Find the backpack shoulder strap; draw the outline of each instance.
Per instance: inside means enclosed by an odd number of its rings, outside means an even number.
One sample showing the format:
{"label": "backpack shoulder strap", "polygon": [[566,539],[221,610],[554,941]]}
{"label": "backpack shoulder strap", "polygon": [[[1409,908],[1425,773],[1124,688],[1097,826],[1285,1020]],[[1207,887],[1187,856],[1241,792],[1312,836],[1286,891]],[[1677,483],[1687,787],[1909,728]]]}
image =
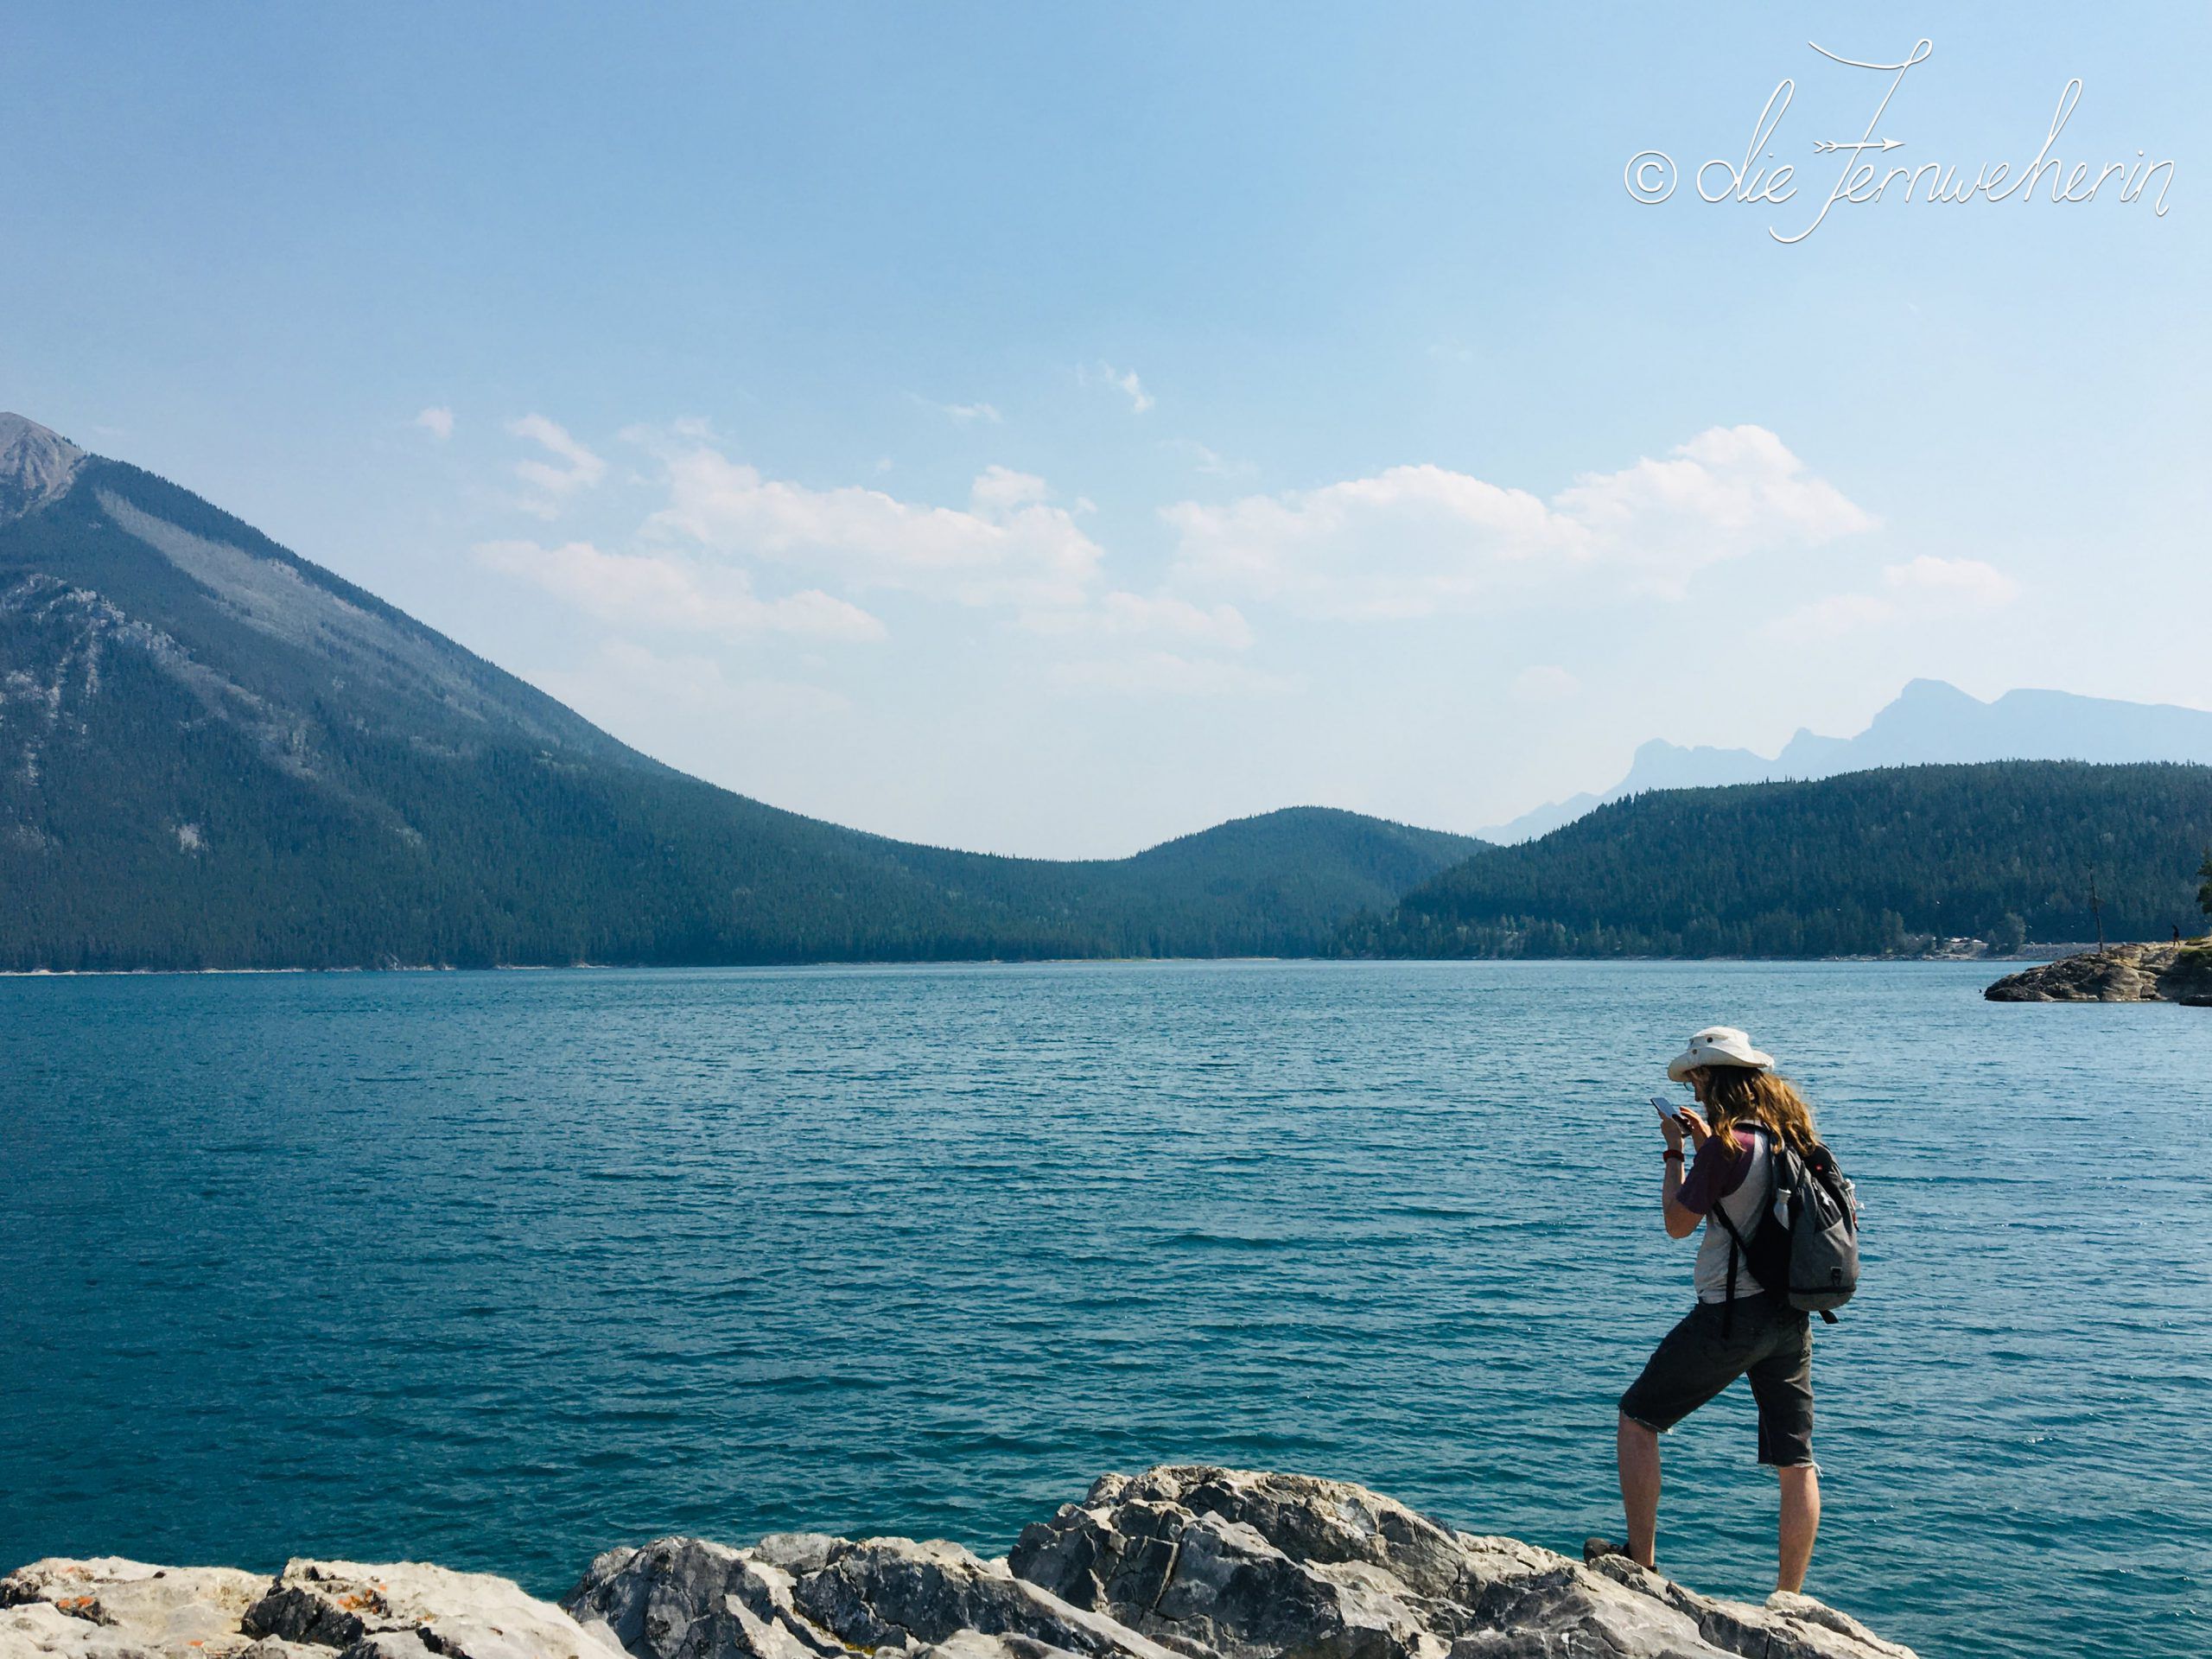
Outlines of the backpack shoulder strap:
{"label": "backpack shoulder strap", "polygon": [[[1722,1332],[1724,1338],[1729,1334],[1732,1328],[1739,1258],[1748,1264],[1750,1253],[1749,1245],[1726,1211],[1722,1196],[1716,1193],[1708,1214],[1719,1221],[1731,1241],[1727,1263]],[[1770,1194],[1772,1189],[1772,1179],[1777,1178],[1772,1168],[1772,1155],[1770,1152]],[[1754,1128],[1754,1135],[1764,1134],[1764,1130]],[[1756,1159],[1756,1144],[1749,1155]]]}
{"label": "backpack shoulder strap", "polygon": [[[1761,1125],[1752,1125],[1751,1130],[1757,1141],[1749,1155],[1756,1159],[1758,1143],[1764,1144],[1769,1158],[1769,1176],[1761,1210],[1773,1203],[1780,1190],[1783,1176],[1781,1160],[1785,1148],[1780,1138]],[[1719,1197],[1715,1197],[1713,1210],[1733,1240],[1748,1253],[1749,1247],[1732,1220],[1727,1217]],[[1761,1212],[1756,1209],[1752,1214],[1756,1217]],[[1754,1218],[1753,1226],[1756,1231],[1758,1224]]]}
{"label": "backpack shoulder strap", "polygon": [[[1716,1197],[1709,1214],[1718,1220],[1732,1241],[1730,1264],[1730,1289],[1732,1295],[1736,1257],[1738,1251],[1748,1258],[1749,1244],[1732,1220],[1727,1214],[1719,1198]],[[1770,1195],[1772,1190],[1772,1180],[1770,1181]],[[1770,1195],[1767,1202],[1771,1202]]]}

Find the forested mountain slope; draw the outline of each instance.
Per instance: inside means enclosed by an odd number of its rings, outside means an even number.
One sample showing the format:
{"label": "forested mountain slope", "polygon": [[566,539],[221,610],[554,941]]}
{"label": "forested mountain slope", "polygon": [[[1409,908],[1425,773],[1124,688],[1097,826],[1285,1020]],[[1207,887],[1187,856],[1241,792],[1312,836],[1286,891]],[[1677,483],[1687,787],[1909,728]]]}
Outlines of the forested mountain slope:
{"label": "forested mountain slope", "polygon": [[1606,805],[1537,841],[1484,852],[1407,894],[1391,911],[1348,925],[1338,943],[1346,953],[1393,956],[1642,955],[1809,957],[1907,952],[1949,936],[2003,944],[2094,939],[2093,880],[2111,939],[2166,938],[2172,926],[2201,926],[2195,874],[2212,835],[2212,767],[2173,764],[2101,766],[2051,760],[1889,768],[1819,780],[1656,791]]}
{"label": "forested mountain slope", "polygon": [[88,455],[21,416],[0,416],[0,969],[157,968],[602,963],[713,963],[1310,952],[1325,948],[1346,916],[1376,908],[1483,844],[1344,812],[1297,809],[1218,827],[1125,860],[1072,862],[1005,859],[906,844],[785,812],[678,773],[630,749],[550,698],[184,490],[129,465]]}

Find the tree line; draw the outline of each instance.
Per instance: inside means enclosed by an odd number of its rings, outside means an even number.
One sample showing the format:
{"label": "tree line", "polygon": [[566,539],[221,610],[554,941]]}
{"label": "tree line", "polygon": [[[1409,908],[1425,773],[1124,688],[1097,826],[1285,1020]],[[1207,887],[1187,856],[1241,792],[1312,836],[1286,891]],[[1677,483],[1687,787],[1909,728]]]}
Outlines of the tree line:
{"label": "tree line", "polygon": [[2010,950],[2026,942],[2087,942],[2103,931],[2113,939],[2167,939],[2212,893],[2212,852],[2204,853],[2206,887],[2193,893],[2190,871],[2212,832],[2212,767],[2177,765],[2096,766],[2063,761],[1897,767],[1819,780],[1653,792],[1613,803],[1540,840],[1473,857],[1338,933],[1344,955],[1435,957],[1811,957],[1912,955],[1961,938]]}

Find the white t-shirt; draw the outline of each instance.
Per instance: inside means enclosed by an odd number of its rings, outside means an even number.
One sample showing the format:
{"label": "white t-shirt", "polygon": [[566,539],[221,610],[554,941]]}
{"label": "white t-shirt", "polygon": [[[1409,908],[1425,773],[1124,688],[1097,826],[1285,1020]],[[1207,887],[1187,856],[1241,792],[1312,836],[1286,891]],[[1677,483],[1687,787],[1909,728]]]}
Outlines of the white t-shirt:
{"label": "white t-shirt", "polygon": [[[1746,1242],[1751,1238],[1763,1205],[1772,1197],[1773,1163],[1770,1134],[1763,1129],[1737,1132],[1752,1139],[1749,1168],[1736,1175],[1743,1154],[1739,1140],[1736,1159],[1723,1158],[1713,1140],[1700,1152],[1692,1177],[1685,1182],[1684,1192],[1693,1192],[1692,1182],[1702,1182],[1705,1190],[1723,1189],[1716,1202]],[[1727,1269],[1732,1241],[1727,1231],[1708,1211],[1694,1265],[1694,1285],[1700,1302],[1720,1303],[1728,1300]],[[1739,1298],[1763,1294],[1763,1288],[1752,1275],[1741,1250],[1737,1251],[1735,1295]]]}

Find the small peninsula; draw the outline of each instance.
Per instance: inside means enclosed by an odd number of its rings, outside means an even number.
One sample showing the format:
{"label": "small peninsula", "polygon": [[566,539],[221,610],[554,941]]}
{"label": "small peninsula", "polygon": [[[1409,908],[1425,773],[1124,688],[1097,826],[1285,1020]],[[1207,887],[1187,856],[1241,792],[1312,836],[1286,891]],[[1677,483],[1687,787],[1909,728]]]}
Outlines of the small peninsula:
{"label": "small peninsula", "polygon": [[2212,938],[2174,943],[2117,944],[2102,950],[2082,952],[2006,976],[1989,986],[1983,995],[1988,1001],[2007,1002],[2094,1001],[2173,1001],[2192,1006],[2212,1007]]}

